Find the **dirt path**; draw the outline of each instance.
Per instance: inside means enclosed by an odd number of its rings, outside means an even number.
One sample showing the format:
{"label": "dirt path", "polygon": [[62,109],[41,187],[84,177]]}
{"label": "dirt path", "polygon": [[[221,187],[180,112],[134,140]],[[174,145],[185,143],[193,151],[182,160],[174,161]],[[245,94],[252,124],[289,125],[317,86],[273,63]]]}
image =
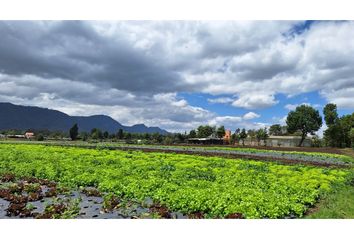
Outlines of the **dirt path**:
{"label": "dirt path", "polygon": [[343,154],[349,156],[353,158],[354,158],[354,149],[350,148],[346,148],[344,149],[340,149],[342,155]]}

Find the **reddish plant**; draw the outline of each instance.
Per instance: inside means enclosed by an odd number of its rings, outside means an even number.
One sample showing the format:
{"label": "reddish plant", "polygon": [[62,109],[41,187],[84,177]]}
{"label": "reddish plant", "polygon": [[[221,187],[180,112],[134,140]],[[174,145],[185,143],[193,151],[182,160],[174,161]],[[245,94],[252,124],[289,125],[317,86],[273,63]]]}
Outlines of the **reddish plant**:
{"label": "reddish plant", "polygon": [[242,213],[233,213],[229,214],[226,216],[224,217],[227,219],[244,219],[244,217]]}
{"label": "reddish plant", "polygon": [[192,219],[203,219],[204,217],[204,213],[200,212],[195,212],[188,215],[188,217]]}
{"label": "reddish plant", "polygon": [[100,197],[101,195],[101,193],[95,188],[86,188],[81,191],[89,197],[92,196],[96,197]]}
{"label": "reddish plant", "polygon": [[11,173],[7,173],[3,175],[1,179],[2,182],[11,182],[15,180],[15,175]]}
{"label": "reddish plant", "polygon": [[163,218],[167,218],[168,219],[172,218],[169,209],[165,207],[158,204],[154,204],[151,208],[150,206],[150,211],[156,213]]}

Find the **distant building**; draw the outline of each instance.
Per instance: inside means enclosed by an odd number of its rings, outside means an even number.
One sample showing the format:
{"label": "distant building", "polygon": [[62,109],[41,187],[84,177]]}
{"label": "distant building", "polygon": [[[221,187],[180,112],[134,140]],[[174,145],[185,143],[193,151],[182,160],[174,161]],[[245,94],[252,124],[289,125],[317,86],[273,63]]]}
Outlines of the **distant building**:
{"label": "distant building", "polygon": [[25,138],[25,135],[6,135],[7,138]]}
{"label": "distant building", "polygon": [[[256,139],[252,139],[248,136],[245,140],[245,145],[250,146],[256,146],[260,145],[260,146],[281,147],[297,147],[301,141],[301,137],[299,136],[274,136],[270,135],[265,142],[262,140],[258,143]],[[302,144],[302,146],[307,147],[311,147],[312,145],[312,140],[310,137],[306,137]]]}
{"label": "distant building", "polygon": [[226,129],[225,134],[222,138],[217,137],[215,133],[205,138],[190,138],[188,139],[188,143],[197,144],[201,144],[206,145],[215,144],[219,145],[225,144],[229,144],[231,139],[231,131]]}
{"label": "distant building", "polygon": [[231,130],[226,130],[225,133],[224,138],[223,136],[224,143],[229,144],[231,143]]}
{"label": "distant building", "polygon": [[25,138],[30,139],[34,138],[35,136],[33,132],[27,132],[24,134]]}

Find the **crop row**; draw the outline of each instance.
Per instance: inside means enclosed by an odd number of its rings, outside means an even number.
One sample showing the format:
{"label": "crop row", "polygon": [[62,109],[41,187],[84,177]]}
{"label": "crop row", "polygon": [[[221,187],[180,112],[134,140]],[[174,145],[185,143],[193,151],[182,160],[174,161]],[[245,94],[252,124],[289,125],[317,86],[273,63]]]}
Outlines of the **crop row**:
{"label": "crop row", "polygon": [[292,216],[301,217],[309,207],[313,205],[323,194],[331,191],[334,185],[343,184],[347,181],[349,174],[348,170],[322,168],[298,165],[291,166],[268,162],[242,161],[221,158],[169,153],[146,153],[139,151],[117,151],[37,145],[14,144],[0,144],[0,175],[10,171],[20,176],[32,176],[53,180],[70,187],[87,186],[98,187],[101,191],[110,192],[128,199],[142,199],[151,198],[174,211],[180,211],[184,213],[203,213],[205,217],[215,217],[222,218],[231,214],[240,214],[247,218],[280,218]]}
{"label": "crop row", "polygon": [[[69,146],[93,148],[104,149],[125,149],[127,148],[135,150],[144,149],[163,150],[181,152],[197,153],[224,154],[233,154],[239,156],[250,156],[266,158],[273,158],[305,161],[319,163],[344,165],[354,163],[354,158],[340,154],[317,152],[303,152],[289,151],[273,150],[249,148],[227,147],[214,147],[216,146],[208,147],[179,146],[155,145],[142,145],[124,144],[103,142],[101,143],[92,143],[82,142],[78,143],[74,142],[27,142],[33,144],[41,144],[57,146]],[[7,142],[0,142],[3,144]]]}

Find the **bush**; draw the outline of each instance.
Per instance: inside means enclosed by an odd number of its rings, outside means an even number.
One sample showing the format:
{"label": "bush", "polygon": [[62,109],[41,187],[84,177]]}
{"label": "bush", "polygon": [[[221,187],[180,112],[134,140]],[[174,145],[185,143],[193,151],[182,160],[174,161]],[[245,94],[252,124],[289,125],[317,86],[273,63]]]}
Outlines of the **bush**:
{"label": "bush", "polygon": [[323,147],[324,143],[323,140],[316,136],[315,135],[312,139],[312,145],[310,146],[315,147]]}
{"label": "bush", "polygon": [[44,141],[44,136],[42,134],[38,134],[40,135],[37,135],[36,140],[39,141]]}

